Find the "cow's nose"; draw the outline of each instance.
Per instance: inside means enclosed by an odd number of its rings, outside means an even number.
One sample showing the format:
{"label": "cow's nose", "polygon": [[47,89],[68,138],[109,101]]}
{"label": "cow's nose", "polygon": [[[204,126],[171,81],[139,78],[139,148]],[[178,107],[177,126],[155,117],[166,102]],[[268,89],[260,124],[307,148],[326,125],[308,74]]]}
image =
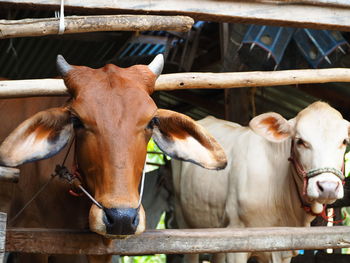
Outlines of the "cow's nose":
{"label": "cow's nose", "polygon": [[138,225],[139,224],[138,209],[132,208],[104,208],[105,216],[102,218],[106,226],[106,230],[107,234],[116,235],[131,235],[135,233]]}
{"label": "cow's nose", "polygon": [[319,193],[319,197],[321,198],[328,199],[337,199],[337,195],[339,190],[339,182],[329,181],[317,181],[317,188]]}

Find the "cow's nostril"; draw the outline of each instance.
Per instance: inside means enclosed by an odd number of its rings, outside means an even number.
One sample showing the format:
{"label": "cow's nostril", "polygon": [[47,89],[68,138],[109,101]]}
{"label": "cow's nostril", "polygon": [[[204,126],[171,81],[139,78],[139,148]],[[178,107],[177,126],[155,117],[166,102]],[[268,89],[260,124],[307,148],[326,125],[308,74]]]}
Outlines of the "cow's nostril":
{"label": "cow's nostril", "polygon": [[139,223],[139,219],[138,212],[134,218],[133,223],[133,227],[134,225],[137,229],[137,227]]}
{"label": "cow's nostril", "polygon": [[135,233],[138,225],[139,224],[138,209],[132,208],[104,208],[105,215],[104,215],[103,219],[106,229],[107,234],[116,235],[130,235]]}
{"label": "cow's nostril", "polygon": [[109,225],[113,225],[114,223],[114,219],[115,217],[113,211],[110,209],[108,209],[104,208],[105,216],[104,221],[106,221],[105,223]]}
{"label": "cow's nostril", "polygon": [[319,198],[328,199],[336,199],[339,192],[339,187],[340,183],[339,182],[329,181],[317,181],[317,186],[319,194]]}
{"label": "cow's nostril", "polygon": [[324,190],[324,189],[319,181],[317,181],[317,185],[320,191],[323,192]]}

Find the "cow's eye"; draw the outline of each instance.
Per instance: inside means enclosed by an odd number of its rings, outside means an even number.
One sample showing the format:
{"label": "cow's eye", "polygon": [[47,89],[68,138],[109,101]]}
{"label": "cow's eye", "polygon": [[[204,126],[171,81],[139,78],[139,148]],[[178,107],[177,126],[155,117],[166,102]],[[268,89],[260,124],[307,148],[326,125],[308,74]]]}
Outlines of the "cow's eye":
{"label": "cow's eye", "polygon": [[298,146],[302,146],[306,148],[309,148],[309,144],[307,142],[300,138],[299,137],[296,141],[296,143]]}
{"label": "cow's eye", "polygon": [[157,117],[153,117],[149,123],[148,122],[147,128],[149,129],[153,129],[155,125],[159,125],[159,119]]}
{"label": "cow's eye", "polygon": [[79,118],[80,117],[78,117],[74,115],[71,116],[71,121],[73,125],[74,129],[80,129],[84,128],[84,124],[82,122]]}

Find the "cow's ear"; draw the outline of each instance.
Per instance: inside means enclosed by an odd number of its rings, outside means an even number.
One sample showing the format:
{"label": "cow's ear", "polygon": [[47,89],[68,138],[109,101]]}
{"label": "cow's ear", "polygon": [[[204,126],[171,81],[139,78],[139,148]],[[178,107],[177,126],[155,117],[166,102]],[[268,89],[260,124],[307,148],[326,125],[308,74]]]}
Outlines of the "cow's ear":
{"label": "cow's ear", "polygon": [[0,146],[0,163],[3,165],[13,167],[21,164],[38,160],[48,158],[56,154],[66,145],[73,133],[73,128],[71,122],[70,112],[65,108],[53,108],[36,114],[19,125],[4,141]]}
{"label": "cow's ear", "polygon": [[203,128],[190,118],[182,114],[167,110],[158,109],[157,113],[151,122],[150,125],[153,130],[153,138],[156,143],[163,152],[172,157],[178,159],[192,162],[208,169],[223,169],[227,166],[227,161],[225,153],[223,149],[215,139]]}
{"label": "cow's ear", "polygon": [[289,121],[284,118],[280,115],[271,111],[270,113],[265,113],[257,116],[250,121],[249,126],[254,132],[270,141],[275,142],[282,142],[291,136],[292,136],[294,119],[289,120]]}

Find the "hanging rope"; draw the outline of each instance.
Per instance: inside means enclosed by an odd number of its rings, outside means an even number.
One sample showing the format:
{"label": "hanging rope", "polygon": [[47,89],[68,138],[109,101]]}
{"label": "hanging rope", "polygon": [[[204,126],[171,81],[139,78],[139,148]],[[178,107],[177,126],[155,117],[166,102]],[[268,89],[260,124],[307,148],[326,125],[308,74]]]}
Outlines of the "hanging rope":
{"label": "hanging rope", "polygon": [[58,18],[59,16],[59,28],[58,33],[59,35],[64,34],[65,28],[64,10],[64,0],[61,0],[60,9],[60,11],[55,11],[55,17]]}

